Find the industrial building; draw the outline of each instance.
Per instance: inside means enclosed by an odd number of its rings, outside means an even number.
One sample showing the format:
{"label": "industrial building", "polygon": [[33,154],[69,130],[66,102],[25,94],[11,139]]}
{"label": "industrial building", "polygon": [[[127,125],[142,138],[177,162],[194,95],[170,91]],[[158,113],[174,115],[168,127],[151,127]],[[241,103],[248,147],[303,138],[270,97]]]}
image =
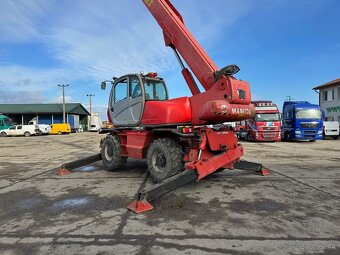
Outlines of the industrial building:
{"label": "industrial building", "polygon": [[336,121],[340,122],[340,78],[336,79],[316,87],[312,90],[319,91],[319,103],[322,111],[324,111],[325,115],[325,120],[328,121]]}
{"label": "industrial building", "polygon": [[[32,120],[36,120],[36,122],[40,124],[44,124],[63,123],[63,104],[0,104],[0,113],[5,115],[12,119],[13,123],[25,125]],[[74,124],[84,130],[88,130],[88,117],[91,115],[81,103],[65,103],[66,122],[69,123],[73,128]]]}

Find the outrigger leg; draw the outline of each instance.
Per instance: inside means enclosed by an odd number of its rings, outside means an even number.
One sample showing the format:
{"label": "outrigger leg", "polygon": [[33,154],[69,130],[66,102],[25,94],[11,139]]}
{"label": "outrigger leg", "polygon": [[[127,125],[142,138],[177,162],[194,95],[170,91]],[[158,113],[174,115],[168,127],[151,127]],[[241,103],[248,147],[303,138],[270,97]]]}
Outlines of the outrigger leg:
{"label": "outrigger leg", "polygon": [[193,182],[198,179],[198,175],[195,170],[186,170],[168,179],[161,183],[153,185],[153,186],[137,193],[134,201],[129,204],[127,208],[132,211],[136,213],[141,213],[153,209],[153,206],[149,203],[157,198],[158,198],[191,182]]}
{"label": "outrigger leg", "polygon": [[[130,203],[127,208],[132,211],[136,213],[140,213],[154,209],[150,202],[152,201],[191,182],[198,180],[198,175],[196,170],[186,170],[168,179],[161,183],[153,185],[153,186],[137,193],[135,197],[135,200]],[[235,169],[246,170],[251,171],[255,171],[256,174],[260,174],[264,176],[269,174],[269,171],[260,164],[241,160],[234,165]]]}
{"label": "outrigger leg", "polygon": [[242,160],[238,162],[237,162],[234,167],[236,169],[251,171],[255,171],[256,174],[259,174],[263,176],[268,175],[269,173],[268,169],[264,168],[262,165],[262,164],[251,162],[243,160]]}
{"label": "outrigger leg", "polygon": [[88,157],[77,160],[62,164],[61,167],[55,172],[59,175],[64,175],[71,174],[73,169],[74,169],[90,164],[101,160],[102,158],[100,153]]}

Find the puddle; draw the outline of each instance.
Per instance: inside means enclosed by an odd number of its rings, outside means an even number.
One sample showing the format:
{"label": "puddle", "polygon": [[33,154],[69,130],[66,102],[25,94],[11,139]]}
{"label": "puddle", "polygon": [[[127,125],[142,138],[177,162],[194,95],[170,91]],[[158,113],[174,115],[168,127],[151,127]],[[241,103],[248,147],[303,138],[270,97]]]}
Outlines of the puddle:
{"label": "puddle", "polygon": [[59,201],[56,202],[52,204],[52,208],[53,207],[61,209],[66,209],[70,208],[79,207],[83,206],[89,203],[92,199],[87,197],[78,197],[80,198],[75,198],[67,199]]}
{"label": "puddle", "polygon": [[37,206],[38,205],[43,203],[43,200],[39,198],[29,198],[21,200],[19,202],[15,203],[15,205],[18,209],[22,210],[26,210],[31,209]]}
{"label": "puddle", "polygon": [[90,172],[98,169],[94,166],[88,165],[90,166],[86,166],[80,167],[71,171],[75,172]]}

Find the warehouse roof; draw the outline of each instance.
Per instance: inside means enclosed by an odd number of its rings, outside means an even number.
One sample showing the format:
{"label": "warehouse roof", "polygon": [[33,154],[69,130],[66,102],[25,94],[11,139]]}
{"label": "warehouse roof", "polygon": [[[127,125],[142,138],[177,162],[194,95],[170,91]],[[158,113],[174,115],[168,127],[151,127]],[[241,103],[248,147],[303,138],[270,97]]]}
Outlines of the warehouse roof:
{"label": "warehouse roof", "polygon": [[313,90],[317,90],[326,88],[331,87],[337,84],[340,84],[340,78],[333,80],[322,85],[318,86],[314,88],[313,89]]}
{"label": "warehouse roof", "polygon": [[[0,112],[4,114],[27,114],[31,113],[38,114],[62,114],[63,112],[63,105],[61,104],[0,104]],[[65,106],[65,112],[69,114],[86,115],[91,115],[81,103],[66,103]]]}

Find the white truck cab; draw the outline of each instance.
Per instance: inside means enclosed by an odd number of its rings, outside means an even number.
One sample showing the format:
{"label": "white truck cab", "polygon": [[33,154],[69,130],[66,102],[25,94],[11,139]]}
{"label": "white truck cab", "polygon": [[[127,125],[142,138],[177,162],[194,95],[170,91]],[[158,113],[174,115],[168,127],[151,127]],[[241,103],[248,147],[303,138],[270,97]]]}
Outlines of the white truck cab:
{"label": "white truck cab", "polygon": [[51,130],[51,126],[46,124],[37,124],[36,119],[36,118],[32,119],[28,124],[29,125],[37,125],[39,128],[39,135],[45,135],[49,134]]}
{"label": "white truck cab", "polygon": [[13,125],[7,129],[1,130],[0,136],[4,137],[5,136],[25,136],[27,137],[33,135],[39,134],[39,126],[37,125]]}

